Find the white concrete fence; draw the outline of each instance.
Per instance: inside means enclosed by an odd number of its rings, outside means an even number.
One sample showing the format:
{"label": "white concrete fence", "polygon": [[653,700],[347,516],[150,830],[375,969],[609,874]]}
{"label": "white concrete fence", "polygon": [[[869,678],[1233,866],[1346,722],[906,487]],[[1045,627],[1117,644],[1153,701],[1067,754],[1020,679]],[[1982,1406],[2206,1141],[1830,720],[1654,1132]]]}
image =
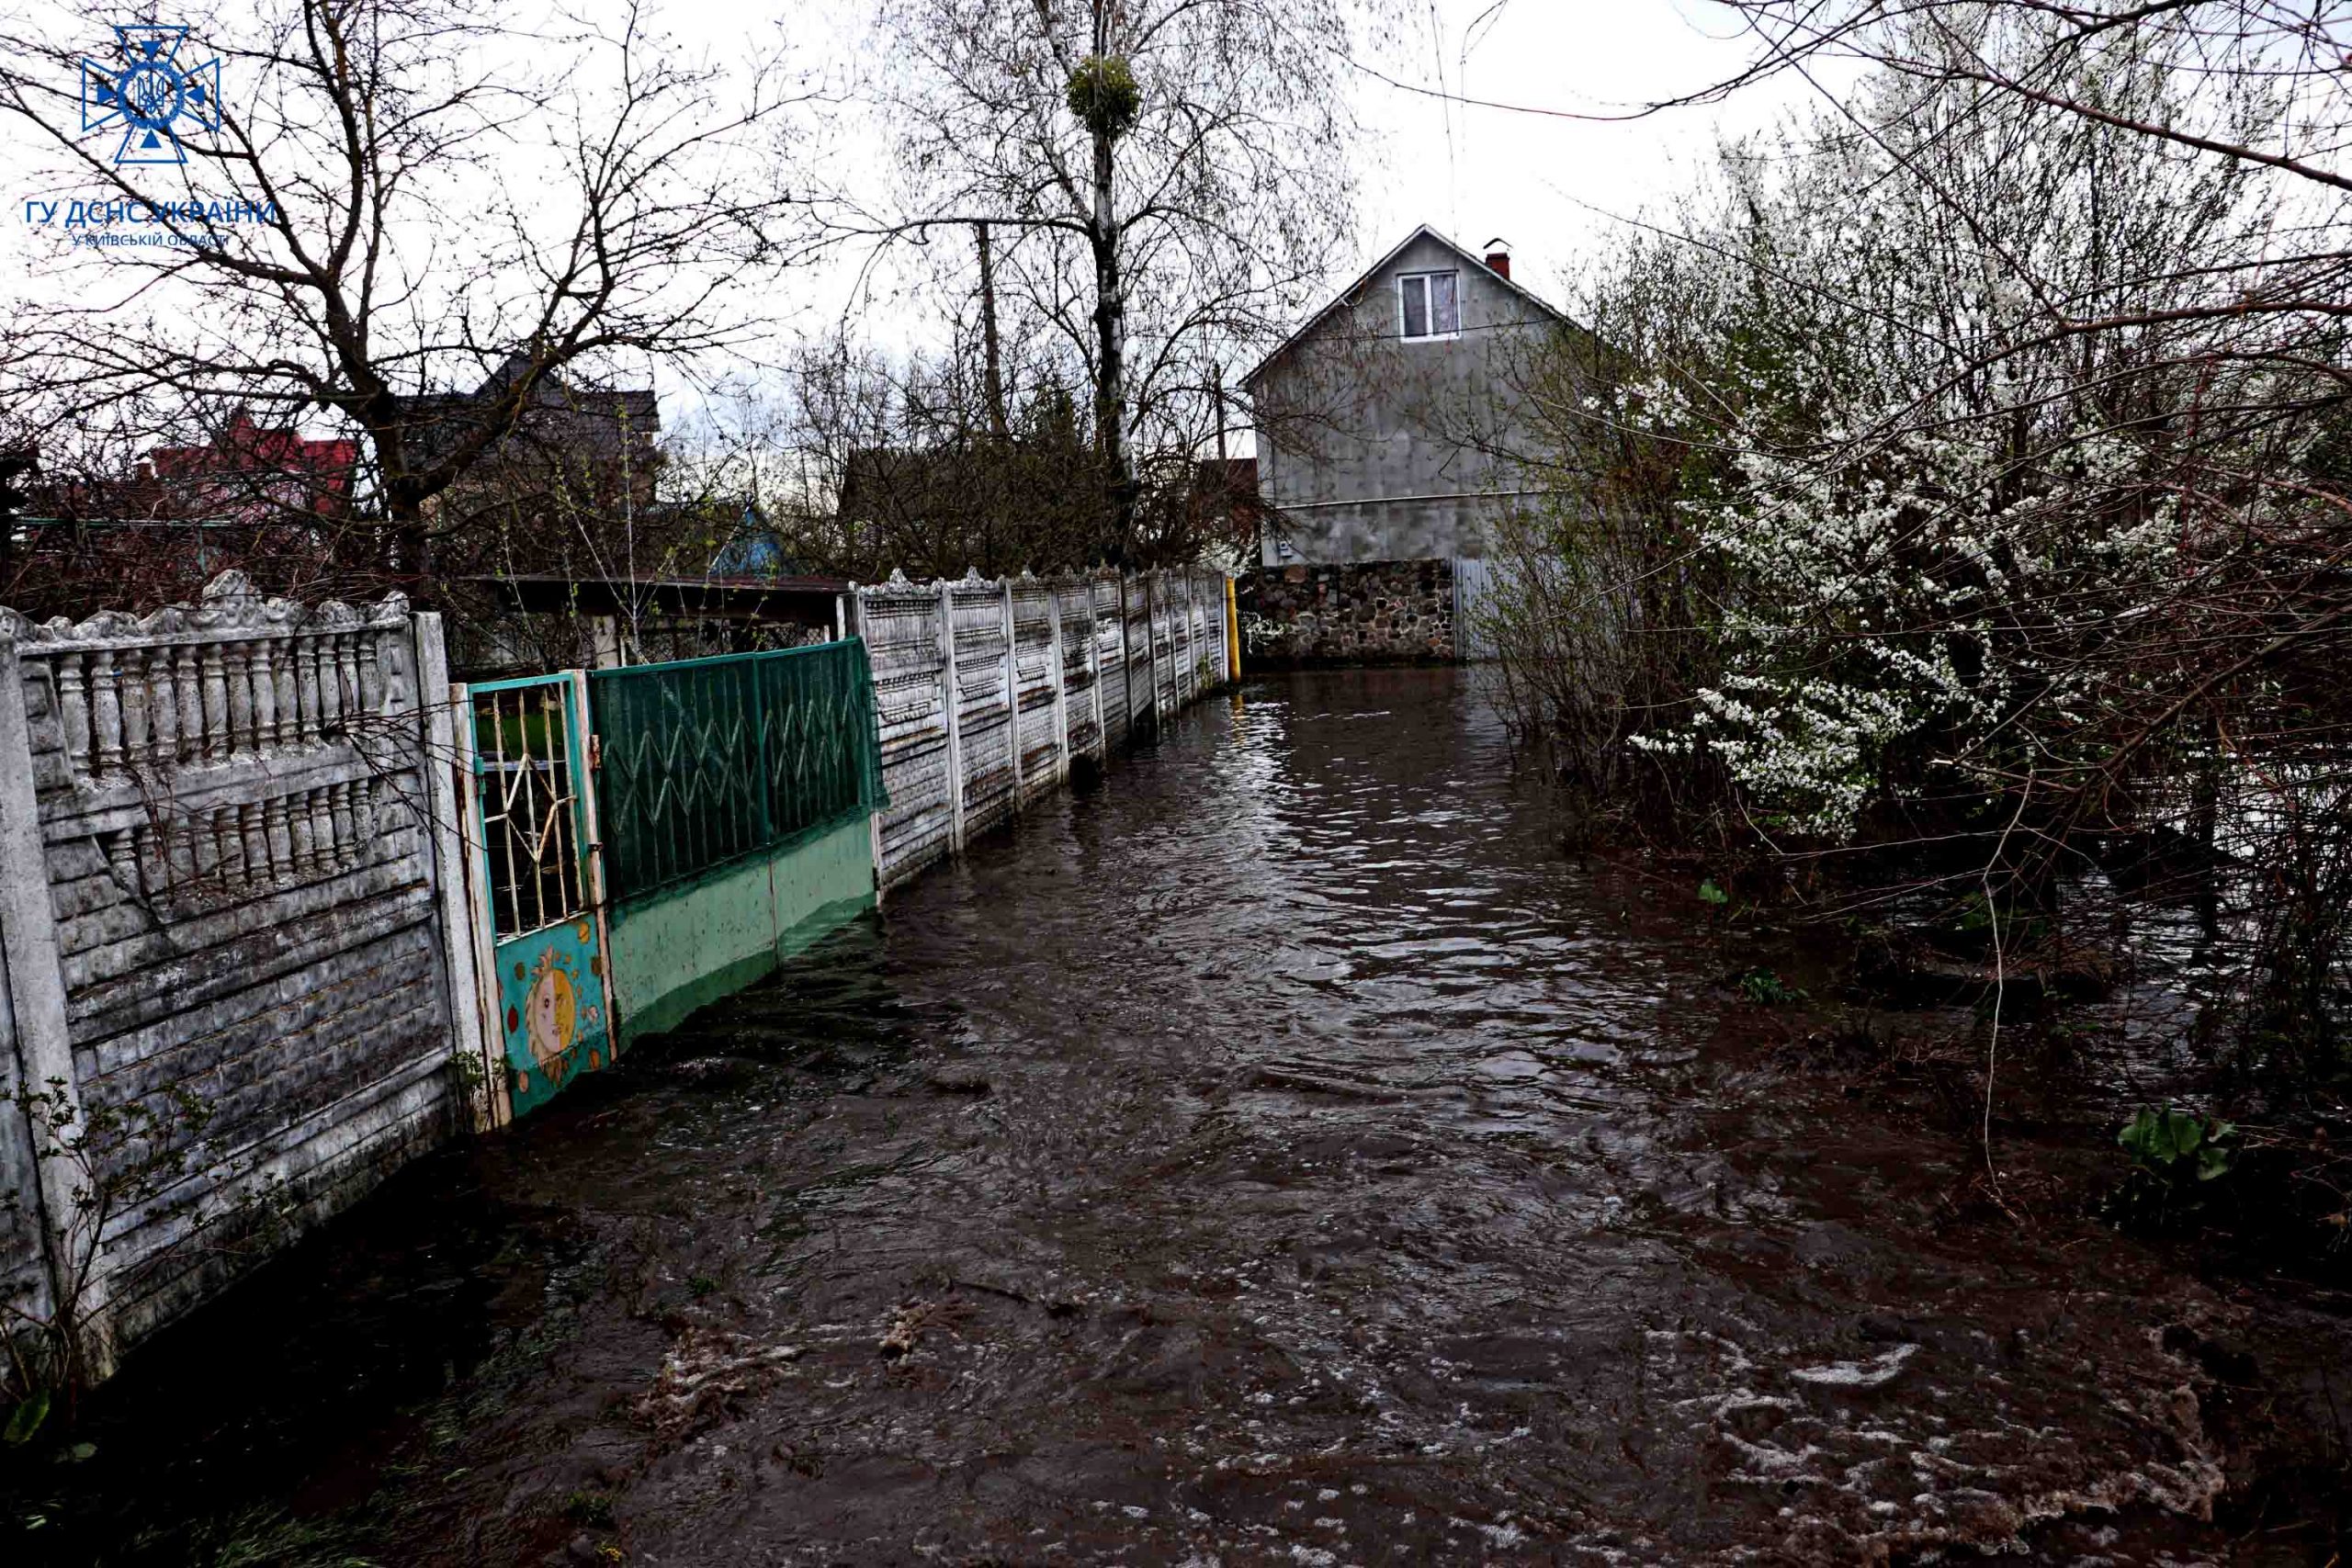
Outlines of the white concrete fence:
{"label": "white concrete fence", "polygon": [[1128,577],[979,579],[915,583],[896,573],[888,583],[855,588],[852,629],[867,646],[876,694],[884,783],[890,803],[877,820],[876,862],[885,886],[896,885],[1061,784],[1076,760],[1102,762],[1114,750],[1229,678],[1227,580],[1214,571],[1160,571]]}
{"label": "white concrete fence", "polygon": [[[438,616],[413,613],[398,594],[367,608],[264,599],[233,571],[214,581],[197,605],[37,625],[0,609],[0,1329],[71,1315],[96,1370],[424,1149],[472,1124],[481,1043],[474,968],[480,898],[464,868],[462,761]],[[1209,572],[882,585],[855,591],[854,622],[869,644],[889,807],[873,829],[876,881],[894,885],[1058,786],[1080,759],[1101,760],[1227,676],[1226,581]]]}
{"label": "white concrete fence", "polygon": [[[426,766],[428,708],[419,692],[446,689],[438,622],[394,596],[368,608],[266,600],[228,572],[193,606],[36,626],[0,611],[0,1093],[34,1095],[0,1110],[1,1290],[34,1318],[55,1314],[62,1292],[89,1328],[95,1360],[198,1300],[278,1237],[343,1203],[448,1124],[449,1024],[427,795],[450,787],[447,769]],[[78,1158],[58,1151],[85,1136]]]}

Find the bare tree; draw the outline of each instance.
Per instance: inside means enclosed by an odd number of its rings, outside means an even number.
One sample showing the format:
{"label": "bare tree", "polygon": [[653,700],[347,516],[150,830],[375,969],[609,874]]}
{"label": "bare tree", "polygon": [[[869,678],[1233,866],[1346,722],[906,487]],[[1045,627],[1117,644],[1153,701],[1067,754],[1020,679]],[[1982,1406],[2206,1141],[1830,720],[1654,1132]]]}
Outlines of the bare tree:
{"label": "bare tree", "polygon": [[[609,26],[576,21],[526,31],[478,0],[267,0],[213,22],[204,36],[143,24],[113,27],[110,8],[80,5],[0,18],[0,107],[39,147],[40,196],[26,211],[59,240],[19,307],[0,363],[0,401],[61,443],[81,430],[164,427],[224,399],[281,422],[312,414],[364,440],[371,556],[380,573],[422,582],[429,570],[435,497],[508,435],[558,371],[585,383],[602,368],[708,354],[757,330],[729,279],[786,260],[795,204],[782,164],[796,96],[775,61],[719,67],[684,57],[633,4]],[[486,395],[454,404],[435,390],[474,388],[506,366]]]}
{"label": "bare tree", "polygon": [[1378,25],[1380,8],[1351,11],[1331,0],[1042,0],[1007,6],[984,0],[894,0],[884,11],[910,200],[902,214],[843,213],[845,231],[892,238],[924,235],[941,225],[987,223],[998,244],[990,269],[1009,295],[1058,336],[1090,387],[1092,439],[1103,460],[1114,536],[1131,554],[1140,497],[1137,450],[1195,452],[1226,419],[1218,366],[1281,335],[1348,234],[1354,126],[1333,73],[1363,27]]}

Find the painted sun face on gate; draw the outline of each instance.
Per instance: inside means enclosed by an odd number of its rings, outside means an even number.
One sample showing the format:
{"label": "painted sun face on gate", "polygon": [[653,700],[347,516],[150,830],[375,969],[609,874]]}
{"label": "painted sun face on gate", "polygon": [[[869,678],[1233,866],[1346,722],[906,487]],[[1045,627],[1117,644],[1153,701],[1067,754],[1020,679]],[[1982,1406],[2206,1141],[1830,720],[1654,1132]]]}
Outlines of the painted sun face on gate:
{"label": "painted sun face on gate", "polygon": [[[562,951],[551,941],[527,966],[518,956],[513,976],[521,993],[505,1012],[506,1049],[514,1093],[543,1099],[581,1071],[604,1067],[606,1055],[600,991],[603,970],[600,954]],[[590,930],[583,924],[573,934],[584,942]]]}
{"label": "painted sun face on gate", "polygon": [[562,1055],[575,1038],[579,1001],[571,976],[549,961],[550,955],[543,954],[540,969],[525,1006],[526,1041],[533,1058],[543,1071]]}

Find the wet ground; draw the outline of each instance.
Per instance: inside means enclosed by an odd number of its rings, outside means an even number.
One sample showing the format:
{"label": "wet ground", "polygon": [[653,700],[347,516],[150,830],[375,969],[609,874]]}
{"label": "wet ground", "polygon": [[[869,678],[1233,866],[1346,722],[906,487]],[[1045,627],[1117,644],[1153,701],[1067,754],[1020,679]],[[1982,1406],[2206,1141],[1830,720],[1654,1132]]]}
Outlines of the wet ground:
{"label": "wet ground", "polygon": [[2338,1541],[2310,1506],[2261,1504],[2248,1434],[2319,1422],[2352,1364],[2344,1299],[2317,1289],[2217,1280],[2118,1235],[2085,1212],[2112,1153],[2071,1127],[2006,1119],[1996,1185],[1969,1140],[1931,1112],[1805,1055],[1808,1009],[1758,1006],[1687,880],[1577,862],[1462,676],[1406,671],[1266,679],[1186,715],[1159,743],[892,897],[883,914],[505,1134],[421,1161],[339,1223],[142,1350],[87,1413],[94,1456],[17,1467],[7,1562],[494,1563],[1714,1562],[1928,1561],[2000,1550],[2063,1562],[2327,1562]]}

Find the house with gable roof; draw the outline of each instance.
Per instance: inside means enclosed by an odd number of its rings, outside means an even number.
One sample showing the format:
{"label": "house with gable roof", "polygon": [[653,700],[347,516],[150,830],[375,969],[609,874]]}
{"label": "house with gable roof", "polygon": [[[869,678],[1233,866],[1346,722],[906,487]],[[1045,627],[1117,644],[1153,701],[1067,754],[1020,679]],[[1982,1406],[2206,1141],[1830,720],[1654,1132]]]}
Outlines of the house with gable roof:
{"label": "house with gable roof", "polygon": [[1513,457],[1529,433],[1523,376],[1533,351],[1573,321],[1512,278],[1510,251],[1498,240],[1476,254],[1426,224],[1419,226],[1259,363],[1244,379],[1253,406],[1260,497],[1269,514],[1260,557],[1263,566],[1484,558],[1498,513],[1528,493]]}

